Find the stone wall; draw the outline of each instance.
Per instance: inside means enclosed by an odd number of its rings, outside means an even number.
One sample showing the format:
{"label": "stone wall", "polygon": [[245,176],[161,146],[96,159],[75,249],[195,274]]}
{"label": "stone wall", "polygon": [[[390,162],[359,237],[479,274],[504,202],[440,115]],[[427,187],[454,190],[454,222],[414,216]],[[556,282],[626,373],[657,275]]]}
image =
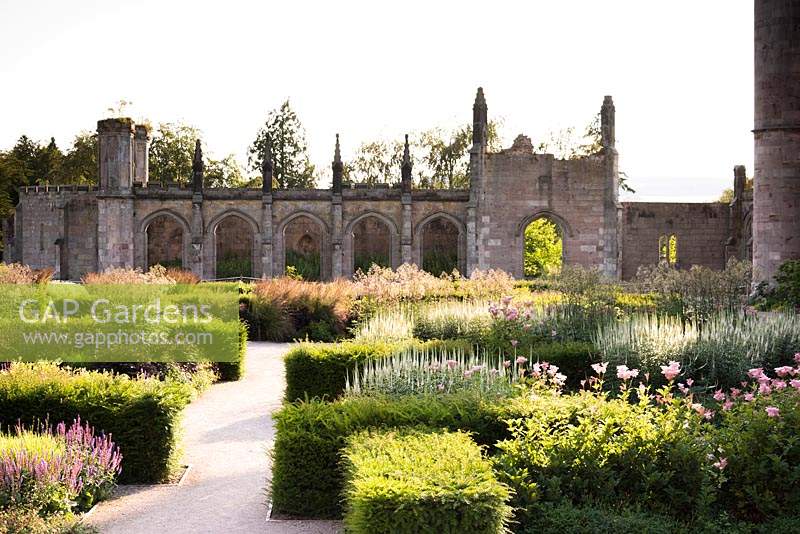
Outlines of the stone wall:
{"label": "stone wall", "polygon": [[642,265],[653,265],[659,262],[659,241],[662,236],[677,236],[677,268],[688,268],[694,265],[702,265],[721,270],[726,265],[726,243],[729,237],[730,219],[730,209],[728,205],[719,203],[623,203],[622,246],[622,279],[629,279],[636,275],[637,268]]}
{"label": "stone wall", "polygon": [[563,236],[564,262],[606,270],[608,258],[616,271],[616,246],[610,247],[609,240],[616,241],[616,234],[606,234],[604,201],[606,185],[605,158],[602,154],[574,160],[558,160],[548,154],[534,154],[528,139],[520,137],[512,148],[496,154],[487,154],[480,201],[477,214],[478,266],[500,268],[519,278],[523,276],[524,229],[535,218],[546,217],[558,226]]}

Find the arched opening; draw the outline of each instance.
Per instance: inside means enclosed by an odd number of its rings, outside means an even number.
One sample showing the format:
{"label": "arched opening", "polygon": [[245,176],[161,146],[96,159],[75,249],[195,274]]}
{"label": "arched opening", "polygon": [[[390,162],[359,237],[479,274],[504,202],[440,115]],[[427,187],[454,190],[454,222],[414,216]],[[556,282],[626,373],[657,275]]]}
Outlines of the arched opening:
{"label": "arched opening", "polygon": [[454,270],[460,271],[459,260],[459,246],[460,232],[458,227],[451,221],[444,217],[438,217],[426,223],[422,230],[422,236],[421,257],[423,270],[437,276],[443,273],[450,273]]}
{"label": "arched opening", "polygon": [[531,278],[560,273],[563,262],[563,231],[561,227],[547,217],[540,217],[532,220],[524,229],[523,271],[526,278]]}
{"label": "arched opening", "polygon": [[367,216],[359,220],[352,228],[353,258],[353,272],[360,270],[366,273],[373,264],[383,267],[392,267],[392,238],[391,231],[387,223],[375,216]]}
{"label": "arched opening", "polygon": [[251,277],[253,272],[253,242],[254,238],[252,226],[248,221],[238,215],[228,215],[218,223],[215,230],[216,262],[216,278]]}
{"label": "arched opening", "polygon": [[285,258],[285,264],[286,274],[302,276],[304,280],[316,281],[321,279],[322,263],[322,250],[323,236],[322,229],[319,224],[308,216],[302,215],[291,220],[284,228]]}
{"label": "arched opening", "polygon": [[183,261],[184,253],[184,227],[175,217],[168,215],[158,215],[150,221],[146,229],[147,251],[147,269],[157,264],[167,268],[184,268]]}

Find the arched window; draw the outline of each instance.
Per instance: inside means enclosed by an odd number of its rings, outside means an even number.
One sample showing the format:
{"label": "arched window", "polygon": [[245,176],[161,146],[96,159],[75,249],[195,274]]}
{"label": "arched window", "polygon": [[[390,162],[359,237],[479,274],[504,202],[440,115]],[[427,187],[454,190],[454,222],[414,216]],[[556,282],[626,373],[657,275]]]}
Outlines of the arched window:
{"label": "arched window", "polygon": [[563,261],[563,241],[562,230],[556,223],[545,217],[535,219],[528,224],[524,231],[524,247],[523,256],[525,277],[531,278],[549,274],[554,274],[560,271]]}
{"label": "arched window", "polygon": [[216,278],[251,277],[253,272],[253,255],[254,239],[253,230],[249,222],[239,216],[233,214],[225,217],[215,228],[216,254]]}
{"label": "arched window", "polygon": [[458,227],[445,217],[438,217],[429,221],[422,229],[422,236],[421,257],[423,270],[438,276],[445,272],[449,274],[454,270],[459,270],[459,245],[460,233]]}
{"label": "arched window", "polygon": [[168,215],[158,215],[150,221],[146,229],[147,249],[147,268],[157,265],[169,268],[183,268],[184,227],[175,217]]}
{"label": "arched window", "polygon": [[392,267],[391,253],[392,247],[392,239],[390,227],[377,216],[366,216],[358,221],[353,227],[352,232],[353,254],[353,272],[360,270],[366,273],[373,264],[383,267]]}
{"label": "arched window", "polygon": [[322,229],[318,223],[309,217],[303,215],[293,219],[287,223],[284,229],[285,257],[286,273],[301,275],[304,280],[321,280],[322,245],[323,235]]}

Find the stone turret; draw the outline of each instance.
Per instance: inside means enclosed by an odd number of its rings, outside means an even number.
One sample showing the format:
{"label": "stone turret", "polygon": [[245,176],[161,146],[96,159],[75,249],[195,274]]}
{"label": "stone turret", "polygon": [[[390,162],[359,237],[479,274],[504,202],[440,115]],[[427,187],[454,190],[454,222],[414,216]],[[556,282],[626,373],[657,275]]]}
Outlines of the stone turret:
{"label": "stone turret", "polygon": [[203,153],[202,152],[201,141],[196,139],[195,150],[192,165],[192,188],[195,193],[201,193],[203,189],[204,169]]}
{"label": "stone turret", "polygon": [[129,118],[116,118],[97,121],[97,126],[99,153],[99,188],[102,192],[111,194],[130,193],[134,179],[134,122]]}
{"label": "stone turret", "polygon": [[401,186],[403,193],[411,194],[412,184],[412,167],[413,167],[410,156],[408,133],[406,134],[405,139],[403,156],[401,168]]}
{"label": "stone turret", "polygon": [[485,150],[487,142],[488,132],[488,110],[482,87],[478,88],[473,108],[473,149],[481,147]]}
{"label": "stone turret", "polygon": [[334,194],[341,194],[343,185],[343,173],[344,167],[341,158],[339,138],[338,132],[336,135],[334,158],[332,164],[333,180],[332,185]]}
{"label": "stone turret", "polygon": [[756,0],[755,5],[755,90],[754,141],[755,153],[753,223],[753,245],[754,283],[765,281],[771,284],[778,267],[787,260],[800,259],[800,4],[795,0]]}
{"label": "stone turret", "polygon": [[273,185],[273,166],[271,144],[271,139],[267,136],[265,143],[265,151],[261,169],[262,175],[262,194],[271,194]]}
{"label": "stone turret", "polygon": [[612,97],[606,94],[601,109],[601,140],[603,148],[611,148],[615,147],[615,108]]}
{"label": "stone turret", "polygon": [[112,268],[134,268],[134,207],[133,188],[135,172],[135,159],[134,138],[136,129],[132,120],[128,118],[117,118],[98,121],[98,131],[99,188],[97,199],[97,265],[100,272]]}

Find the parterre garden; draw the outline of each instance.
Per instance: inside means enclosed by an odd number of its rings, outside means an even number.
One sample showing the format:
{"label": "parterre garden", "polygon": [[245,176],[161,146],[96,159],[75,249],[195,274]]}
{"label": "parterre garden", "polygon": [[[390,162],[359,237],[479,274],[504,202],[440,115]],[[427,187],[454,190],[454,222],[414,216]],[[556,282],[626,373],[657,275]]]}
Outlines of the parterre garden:
{"label": "parterre garden", "polygon": [[[214,381],[240,379],[246,339],[296,342],[285,356],[286,403],[274,416],[276,427],[268,492],[274,517],[342,518],[348,532],[795,532],[800,499],[800,323],[792,307],[790,282],[780,295],[756,296],[765,313],[746,306],[750,275],[748,264],[733,262],[721,273],[701,268],[681,272],[663,266],[643,270],[635,281],[623,284],[603,279],[597,272],[566,266],[556,276],[519,282],[498,271],[436,277],[410,265],[393,270],[376,266],[351,281],[320,283],[287,278],[239,284],[241,328],[240,361],[226,364],[4,364],[0,376],[0,532],[82,532],[77,515],[108,496],[117,482],[160,482],[177,476],[181,413],[187,404]],[[198,283],[189,272],[156,268],[147,273],[122,270],[87,276],[84,283]],[[48,274],[0,264],[1,283],[48,283]]]}
{"label": "parterre garden", "polygon": [[643,270],[635,282],[622,284],[604,280],[598,273],[568,266],[552,278],[519,282],[500,272],[476,272],[471,279],[451,276],[436,278],[408,265],[395,270],[374,267],[351,283],[315,284],[287,280],[259,283],[248,298],[253,327],[266,339],[305,338],[286,354],[286,402],[277,415],[269,492],[275,516],[343,519],[348,532],[797,532],[800,491],[800,322],[790,308],[761,314],[746,305],[750,274],[748,264],[733,262],[721,273],[701,268],[681,272],[663,266]]}

